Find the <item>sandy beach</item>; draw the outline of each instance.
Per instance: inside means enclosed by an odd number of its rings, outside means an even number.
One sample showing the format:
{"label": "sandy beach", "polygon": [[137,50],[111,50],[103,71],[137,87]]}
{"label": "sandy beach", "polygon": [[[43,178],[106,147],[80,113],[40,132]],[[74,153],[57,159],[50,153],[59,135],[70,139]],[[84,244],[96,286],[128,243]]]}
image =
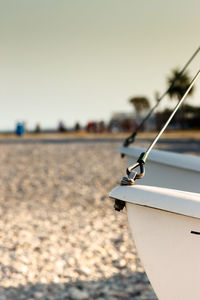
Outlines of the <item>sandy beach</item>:
{"label": "sandy beach", "polygon": [[[108,197],[109,191],[118,184],[125,172],[126,160],[121,158],[115,149],[122,144],[120,139],[105,139],[100,141],[91,139],[82,140],[78,139],[10,139],[0,138],[0,199],[1,203],[0,210],[0,300],[25,299],[33,300],[46,299],[107,299],[111,300],[118,299],[157,300],[138,257],[136,249],[129,230],[125,211],[119,213],[114,211],[112,201]],[[159,143],[158,148],[199,155],[200,149],[200,139],[182,139],[166,138]],[[149,140],[142,137],[136,144],[140,146],[148,145]]]}

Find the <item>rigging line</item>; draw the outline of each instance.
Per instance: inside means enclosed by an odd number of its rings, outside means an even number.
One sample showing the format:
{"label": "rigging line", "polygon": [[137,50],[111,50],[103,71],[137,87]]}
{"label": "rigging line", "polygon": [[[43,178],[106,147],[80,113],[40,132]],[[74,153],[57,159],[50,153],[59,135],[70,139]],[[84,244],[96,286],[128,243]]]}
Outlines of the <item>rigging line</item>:
{"label": "rigging line", "polygon": [[[126,171],[128,177],[123,177],[121,181],[121,185],[133,185],[135,180],[136,179],[140,179],[145,176],[145,172],[144,165],[147,159],[150,152],[164,131],[179,108],[187,96],[200,74],[200,69],[192,80],[185,93],[183,96],[176,105],[174,109],[166,122],[151,144],[150,145],[145,152],[141,153],[139,158],[135,164],[128,167]],[[138,167],[140,167],[140,173],[133,171]]]}
{"label": "rigging line", "polygon": [[158,98],[157,102],[152,108],[147,115],[141,122],[137,127],[135,131],[127,138],[125,140],[123,146],[128,147],[134,140],[138,132],[143,126],[148,119],[149,119],[153,112],[157,107],[163,98],[168,94],[169,90],[173,87],[175,83],[180,77],[184,72],[195,57],[198,53],[200,51],[200,47],[198,47],[198,48],[191,57],[182,69],[178,74],[177,76],[165,92]]}
{"label": "rigging line", "polygon": [[190,84],[182,98],[179,101],[175,107],[167,121],[164,125],[163,127],[157,135],[151,144],[147,149],[145,153],[144,154],[144,162],[145,162],[150,152],[162,134],[165,130],[168,125],[175,114],[187,96],[193,86],[195,82],[198,78],[200,74],[200,69],[192,80]]}
{"label": "rigging line", "polygon": [[[153,141],[147,149],[146,152],[141,153],[140,157],[139,158],[135,164],[128,167],[126,171],[128,177],[123,177],[120,183],[120,185],[125,186],[130,186],[134,185],[136,179],[140,179],[144,177],[145,173],[144,165],[147,159],[150,152],[164,131],[179,108],[187,96],[200,74],[200,70],[199,70],[191,82],[185,93],[182,98],[181,98],[177,104],[166,122],[163,127],[157,135]],[[125,207],[125,203],[123,200],[115,199],[115,203],[114,206],[115,210],[119,211],[124,209],[123,208]],[[140,166],[140,173],[139,173],[133,170]]]}

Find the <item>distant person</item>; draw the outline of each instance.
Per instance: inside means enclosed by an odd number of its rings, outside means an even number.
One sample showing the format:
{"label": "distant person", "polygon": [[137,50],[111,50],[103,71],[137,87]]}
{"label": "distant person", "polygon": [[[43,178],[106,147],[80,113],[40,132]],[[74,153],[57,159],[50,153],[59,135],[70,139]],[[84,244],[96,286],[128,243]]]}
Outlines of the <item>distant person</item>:
{"label": "distant person", "polygon": [[22,136],[23,135],[25,131],[24,132],[24,127],[23,123],[19,123],[21,122],[17,123],[16,128],[16,135],[18,136]]}
{"label": "distant person", "polygon": [[98,131],[101,133],[105,132],[106,128],[105,123],[104,121],[100,121],[98,125]]}
{"label": "distant person", "polygon": [[92,121],[88,122],[88,123],[86,127],[86,129],[89,133],[93,133],[97,131],[97,123],[93,121]]}
{"label": "distant person", "polygon": [[78,131],[80,131],[81,127],[79,123],[77,122],[75,125],[74,131],[75,129],[76,133]]}
{"label": "distant person", "polygon": [[37,123],[35,129],[35,133],[40,133],[41,132],[41,128],[39,123]]}
{"label": "distant person", "polygon": [[66,132],[67,130],[65,124],[61,121],[60,120],[58,127],[58,131],[61,132]]}

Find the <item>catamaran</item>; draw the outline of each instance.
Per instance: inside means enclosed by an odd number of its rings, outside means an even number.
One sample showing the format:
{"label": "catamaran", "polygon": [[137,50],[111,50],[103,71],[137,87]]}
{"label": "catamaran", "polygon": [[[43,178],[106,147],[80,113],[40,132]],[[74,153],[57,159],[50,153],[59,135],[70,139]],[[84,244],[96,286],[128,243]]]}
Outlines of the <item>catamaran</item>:
{"label": "catamaran", "polygon": [[[160,300],[196,300],[200,299],[200,261],[199,257],[200,249],[200,157],[197,157],[165,151],[157,150],[152,150],[155,144],[162,134],[187,95],[200,74],[200,70],[192,81],[186,92],[175,108],[168,120],[147,150],[140,148],[123,146],[118,149],[120,153],[127,156],[128,163],[127,176],[122,178],[121,185],[113,189],[110,194],[111,198],[115,199],[115,209],[120,210],[126,207],[130,228],[140,257],[150,281],[157,295]],[[145,163],[148,157],[148,163],[146,167]]]}

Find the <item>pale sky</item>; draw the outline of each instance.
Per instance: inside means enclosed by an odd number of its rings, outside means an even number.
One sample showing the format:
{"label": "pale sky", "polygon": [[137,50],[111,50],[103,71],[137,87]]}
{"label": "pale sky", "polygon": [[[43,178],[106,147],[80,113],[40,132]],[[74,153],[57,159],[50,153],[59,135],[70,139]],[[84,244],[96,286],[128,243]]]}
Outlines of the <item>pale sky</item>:
{"label": "pale sky", "polygon": [[[137,95],[147,96],[153,105],[155,91],[163,92],[166,87],[166,78],[174,67],[182,67],[200,45],[200,0],[78,0],[0,0],[0,35],[1,39],[0,56],[0,98],[1,102],[0,119],[0,130],[13,129],[17,121],[26,121],[29,128],[34,128],[36,123],[40,123],[42,128],[55,127],[59,120],[63,120],[68,127],[78,121],[84,126],[88,120],[108,120],[113,112],[131,112],[132,108],[128,102],[129,97]],[[200,52],[189,69],[191,77],[196,74],[200,66]],[[200,105],[200,82],[198,82],[194,96],[189,100],[193,104]],[[167,97],[163,102],[162,107],[169,106]]]}

